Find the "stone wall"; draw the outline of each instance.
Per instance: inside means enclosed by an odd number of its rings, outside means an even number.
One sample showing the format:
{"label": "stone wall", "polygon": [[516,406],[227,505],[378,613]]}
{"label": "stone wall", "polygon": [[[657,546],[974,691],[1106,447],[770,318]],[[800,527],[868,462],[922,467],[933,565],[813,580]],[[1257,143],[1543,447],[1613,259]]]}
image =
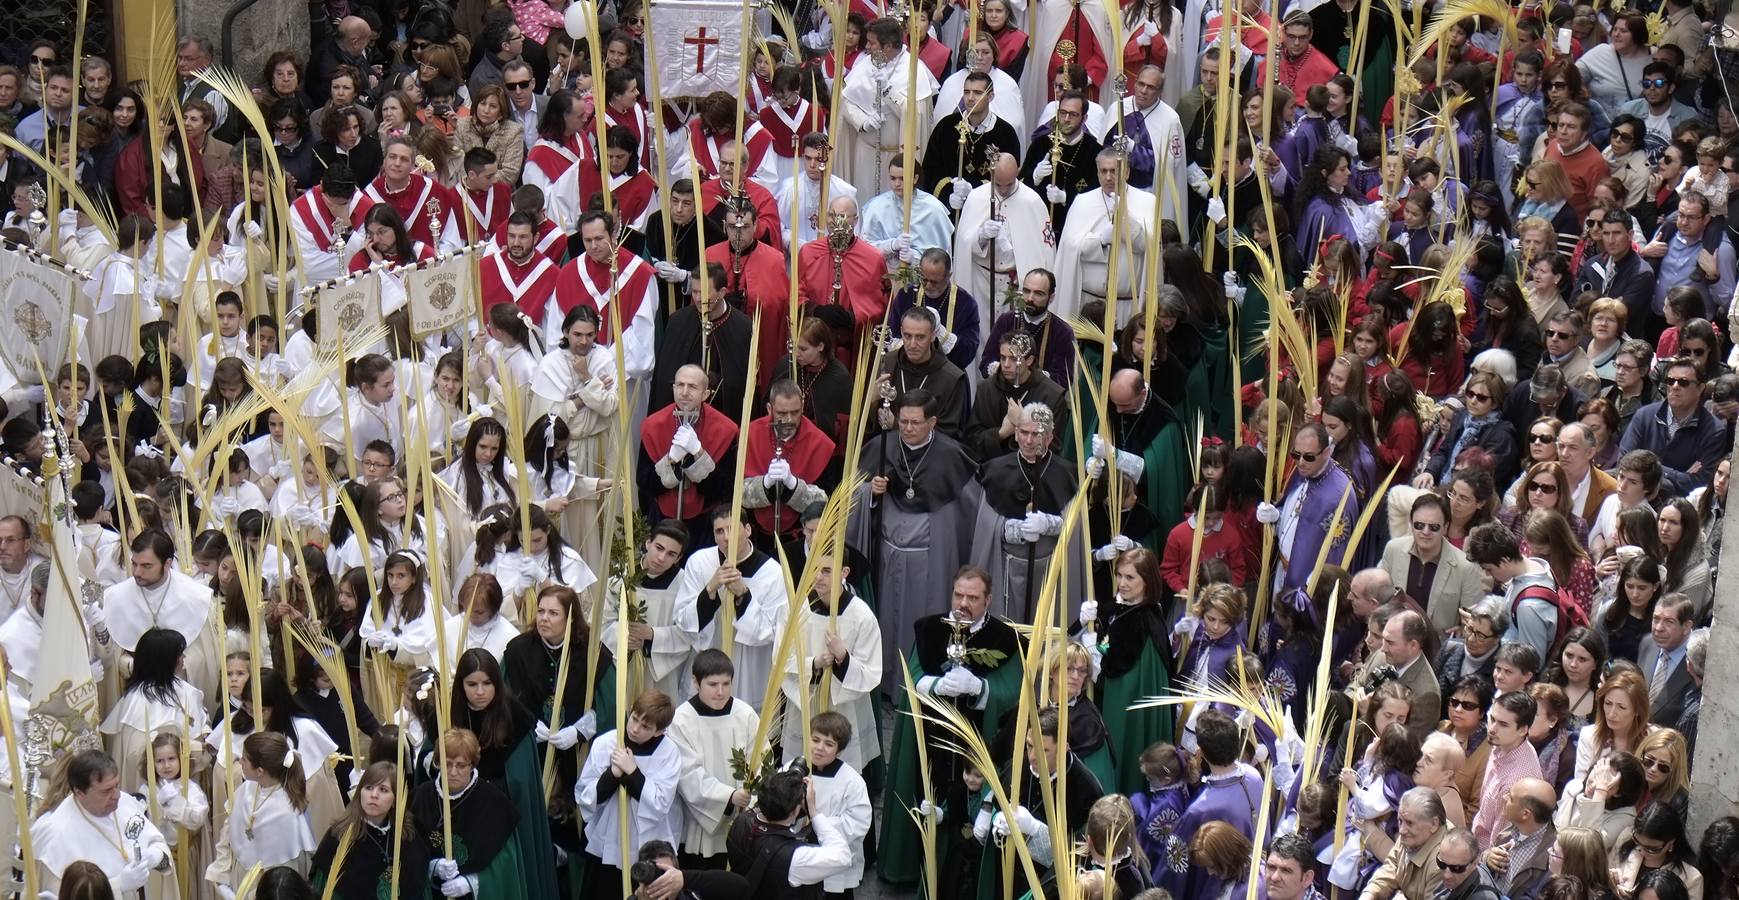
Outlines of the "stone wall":
{"label": "stone wall", "polygon": [[[235,71],[250,86],[255,85],[265,60],[275,51],[286,48],[294,50],[306,61],[309,45],[308,4],[303,0],[258,0],[236,18],[231,34],[231,52]],[[216,59],[221,65],[223,46],[222,22],[225,14],[234,0],[175,0],[180,34],[204,37],[212,42]]]}
{"label": "stone wall", "polygon": [[[1696,842],[1709,823],[1724,816],[1739,814],[1739,591],[1733,588],[1734,579],[1739,578],[1739,515],[1724,516],[1719,571],[1724,576],[1714,592],[1713,620],[1707,654],[1702,703],[1698,720],[1688,832]],[[1729,705],[1725,698],[1737,698]]]}

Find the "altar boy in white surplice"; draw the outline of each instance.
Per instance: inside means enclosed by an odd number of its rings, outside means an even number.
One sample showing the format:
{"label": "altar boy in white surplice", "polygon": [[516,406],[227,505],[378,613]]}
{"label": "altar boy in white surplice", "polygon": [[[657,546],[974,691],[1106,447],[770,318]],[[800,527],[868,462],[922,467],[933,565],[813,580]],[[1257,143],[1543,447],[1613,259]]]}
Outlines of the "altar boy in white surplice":
{"label": "altar boy in white surplice", "polygon": [[211,620],[216,613],[212,589],[174,567],[175,549],[172,539],[162,531],[153,529],[142,532],[130,543],[130,569],[133,576],[105,590],[101,607],[93,606],[86,614],[107,671],[103,698],[115,698],[131,669],[139,638],[152,627],[178,631],[186,642],[182,676],[205,697],[219,697],[223,647]]}
{"label": "altar boy in white surplice", "polygon": [[678,786],[686,816],[680,842],[681,858],[687,866],[705,865],[708,860],[724,861],[726,839],[735,815],[747,809],[752,799],[733,774],[731,759],[736,751],[748,756],[759,727],[759,717],[749,705],[733,697],[734,667],[729,657],[717,649],[707,649],[697,653],[691,666],[696,694],[677,708],[668,734],[682,752],[682,773]]}

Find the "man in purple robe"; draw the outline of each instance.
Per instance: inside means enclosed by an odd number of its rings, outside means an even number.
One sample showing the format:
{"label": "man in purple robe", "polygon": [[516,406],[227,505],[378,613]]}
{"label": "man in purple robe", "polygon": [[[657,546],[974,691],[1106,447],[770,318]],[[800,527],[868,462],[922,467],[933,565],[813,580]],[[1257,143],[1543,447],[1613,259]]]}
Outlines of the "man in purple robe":
{"label": "man in purple robe", "polygon": [[1207,769],[1200,788],[1168,839],[1163,859],[1156,861],[1154,874],[1157,885],[1167,889],[1174,898],[1218,898],[1226,885],[1202,868],[1191,866],[1189,848],[1197,829],[1212,821],[1221,821],[1233,825],[1247,837],[1253,838],[1257,808],[1262,799],[1262,777],[1240,761],[1243,737],[1235,720],[1218,709],[1202,711],[1196,722],[1196,735],[1199,753]]}
{"label": "man in purple robe", "polygon": [[1330,543],[1326,562],[1341,564],[1351,531],[1360,514],[1360,501],[1348,473],[1334,461],[1328,434],[1320,423],[1308,422],[1294,436],[1291,458],[1294,468],[1279,507],[1264,503],[1258,506],[1257,520],[1276,526],[1278,556],[1275,582],[1276,590],[1307,589],[1325,540]]}

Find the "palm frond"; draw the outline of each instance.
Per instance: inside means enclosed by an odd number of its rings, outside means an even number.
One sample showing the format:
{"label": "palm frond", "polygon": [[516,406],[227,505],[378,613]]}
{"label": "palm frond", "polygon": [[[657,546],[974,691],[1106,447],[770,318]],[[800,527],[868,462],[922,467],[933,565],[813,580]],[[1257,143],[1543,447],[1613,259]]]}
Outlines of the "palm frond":
{"label": "palm frond", "polygon": [[[105,198],[99,199],[92,198],[61,166],[57,166],[41,154],[19,141],[10,133],[0,132],[0,147],[14,152],[44,173],[54,185],[65,192],[79,211],[88,216],[110,244],[116,244],[114,211]],[[52,221],[50,227],[58,227]]]}
{"label": "palm frond", "polygon": [[1451,0],[1439,9],[1429,25],[1417,38],[1410,63],[1425,58],[1432,49],[1442,45],[1450,27],[1460,22],[1475,18],[1485,21],[1496,21],[1502,26],[1503,36],[1501,40],[1509,46],[1517,46],[1516,14],[1513,8],[1503,0]]}

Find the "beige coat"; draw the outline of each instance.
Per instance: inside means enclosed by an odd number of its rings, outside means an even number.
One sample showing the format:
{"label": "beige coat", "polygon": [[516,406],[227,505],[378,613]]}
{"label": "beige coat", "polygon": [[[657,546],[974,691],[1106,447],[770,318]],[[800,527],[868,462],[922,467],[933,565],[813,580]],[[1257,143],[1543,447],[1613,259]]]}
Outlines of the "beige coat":
{"label": "beige coat", "polygon": [[1360,896],[1360,900],[1389,900],[1393,897],[1403,896],[1411,900],[1429,899],[1442,884],[1442,876],[1436,860],[1438,845],[1447,833],[1447,826],[1441,825],[1418,850],[1410,851],[1397,841]]}
{"label": "beige coat", "polygon": [[459,119],[454,131],[453,140],[456,149],[455,158],[462,170],[462,160],[466,152],[475,147],[486,147],[496,154],[498,167],[496,179],[510,187],[517,184],[523,167],[525,152],[523,127],[511,118],[504,118],[486,133],[480,128],[474,115]]}
{"label": "beige coat", "polygon": [[[1463,551],[1444,540],[1439,558],[1437,571],[1428,597],[1412,598],[1425,609],[1433,627],[1441,632],[1459,625],[1458,613],[1484,596],[1482,574],[1478,567],[1468,561]],[[1384,549],[1381,566],[1398,589],[1404,590],[1407,583],[1411,559],[1412,537],[1404,535],[1390,540]]]}

